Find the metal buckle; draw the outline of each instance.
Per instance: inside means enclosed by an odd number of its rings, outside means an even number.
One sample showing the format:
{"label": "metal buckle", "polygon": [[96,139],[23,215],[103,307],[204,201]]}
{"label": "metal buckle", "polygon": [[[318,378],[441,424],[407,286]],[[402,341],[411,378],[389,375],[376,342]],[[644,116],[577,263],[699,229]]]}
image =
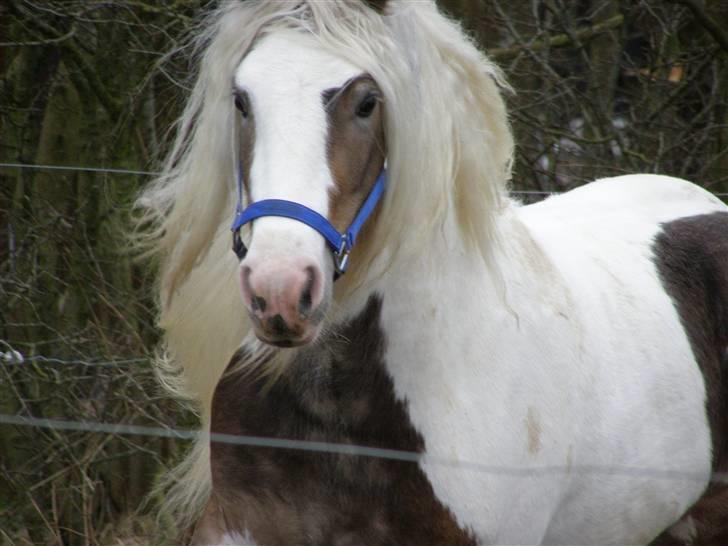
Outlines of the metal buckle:
{"label": "metal buckle", "polygon": [[346,271],[348,265],[349,257],[351,249],[349,245],[348,237],[345,233],[342,237],[340,245],[338,249],[334,254],[334,262],[337,276],[343,275]]}

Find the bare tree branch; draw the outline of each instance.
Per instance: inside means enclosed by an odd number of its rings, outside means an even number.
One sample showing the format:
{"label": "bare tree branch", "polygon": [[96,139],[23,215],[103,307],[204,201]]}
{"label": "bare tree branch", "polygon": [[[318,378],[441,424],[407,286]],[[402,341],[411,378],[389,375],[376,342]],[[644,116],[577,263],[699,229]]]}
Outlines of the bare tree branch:
{"label": "bare tree branch", "polygon": [[595,25],[577,30],[570,34],[560,34],[549,38],[545,40],[537,40],[527,45],[520,45],[504,48],[494,48],[488,50],[488,55],[499,61],[511,58],[527,50],[534,52],[538,52],[546,49],[576,45],[575,39],[581,42],[588,40],[600,34],[621,26],[624,21],[624,17],[621,13]]}
{"label": "bare tree branch", "polygon": [[725,53],[728,53],[728,33],[725,32],[714,19],[709,16],[704,6],[695,0],[668,0],[684,6],[688,8],[696,19],[716,41]]}

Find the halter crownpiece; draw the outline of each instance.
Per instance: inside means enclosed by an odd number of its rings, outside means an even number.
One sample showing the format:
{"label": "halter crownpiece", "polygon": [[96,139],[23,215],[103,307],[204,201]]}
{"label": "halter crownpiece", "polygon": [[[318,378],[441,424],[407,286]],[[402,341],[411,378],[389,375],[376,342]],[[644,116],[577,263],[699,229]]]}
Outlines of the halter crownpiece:
{"label": "halter crownpiece", "polygon": [[375,209],[386,189],[386,169],[382,169],[372,189],[351,223],[345,232],[341,233],[323,216],[317,212],[301,204],[286,200],[270,199],[254,202],[244,209],[242,207],[242,173],[238,170],[237,180],[238,188],[238,199],[236,207],[236,215],[231,227],[233,235],[233,249],[240,260],[244,259],[248,250],[240,235],[240,228],[247,223],[264,216],[276,216],[290,218],[306,224],[322,235],[331,249],[333,255],[335,268],[335,279],[345,273],[348,265],[349,255],[362,228]]}

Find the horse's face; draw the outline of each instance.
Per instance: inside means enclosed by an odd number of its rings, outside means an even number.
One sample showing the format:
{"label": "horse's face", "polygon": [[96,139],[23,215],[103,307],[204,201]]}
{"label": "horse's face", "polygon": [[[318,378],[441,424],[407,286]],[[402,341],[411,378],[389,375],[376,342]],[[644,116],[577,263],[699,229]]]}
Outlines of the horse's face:
{"label": "horse's face", "polygon": [[[234,80],[234,100],[240,125],[239,152],[246,198],[249,203],[269,199],[281,199],[302,204],[327,218],[336,229],[343,232],[352,220],[375,182],[385,160],[381,93],[375,81],[360,69],[321,49],[313,38],[288,30],[263,37],[237,68]],[[287,218],[267,216],[254,220],[248,253],[240,264],[240,277],[244,304],[249,312],[258,338],[267,343],[284,347],[303,345],[314,340],[331,301],[334,266],[331,252],[320,233],[303,223]]]}

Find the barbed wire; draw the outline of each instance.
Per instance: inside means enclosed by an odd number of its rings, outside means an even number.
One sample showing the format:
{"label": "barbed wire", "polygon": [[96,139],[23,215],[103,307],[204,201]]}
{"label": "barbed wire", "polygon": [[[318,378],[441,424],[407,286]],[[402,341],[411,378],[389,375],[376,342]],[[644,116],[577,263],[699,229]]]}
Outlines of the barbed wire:
{"label": "barbed wire", "polygon": [[[678,481],[705,481],[705,474],[701,472],[669,469],[654,469],[642,467],[595,465],[547,465],[523,467],[496,465],[461,460],[408,451],[349,444],[218,433],[209,433],[201,430],[91,421],[74,421],[8,414],[0,414],[0,424],[50,429],[58,431],[102,433],[102,434],[143,436],[188,441],[201,439],[216,443],[250,447],[290,450],[379,459],[449,467],[454,469],[509,476],[514,478],[551,476],[557,474],[580,474],[673,480]],[[728,473],[715,473],[709,478],[712,483],[728,484]]]}
{"label": "barbed wire", "polygon": [[[0,424],[51,429],[55,430],[152,437],[191,441],[203,437],[211,442],[264,448],[283,449],[365,457],[446,466],[466,470],[519,477],[572,473],[581,473],[643,477],[648,476],[659,479],[692,480],[704,481],[704,473],[673,470],[661,470],[633,467],[612,467],[593,465],[542,466],[527,468],[486,464],[445,458],[413,452],[348,444],[217,433],[209,433],[198,430],[119,423],[109,423],[93,421],[77,421],[8,414],[0,414]],[[69,360],[39,355],[26,357],[4,340],[0,340],[0,344],[6,348],[5,352],[0,351],[0,359],[7,365],[18,365],[30,362],[40,362],[50,364],[79,364],[85,366],[103,366],[116,367],[139,363],[150,362],[150,358],[134,358],[106,361]],[[728,473],[717,473],[710,478],[712,482],[728,484]]]}
{"label": "barbed wire", "polygon": [[0,350],[0,362],[6,365],[22,365],[28,363],[38,362],[46,364],[79,365],[87,367],[122,367],[144,363],[150,363],[153,359],[142,357],[135,357],[119,359],[104,360],[66,359],[58,357],[42,355],[36,355],[26,356],[20,351],[14,348],[11,344],[4,340],[0,339],[0,346],[6,350]]}
{"label": "barbed wire", "polygon": [[[0,163],[0,168],[11,168],[41,170],[48,170],[71,171],[100,173],[123,174],[143,176],[160,176],[161,172],[124,169],[120,168],[102,167],[91,167],[67,165],[36,164],[16,163]],[[513,190],[509,193],[519,195],[557,195],[566,192],[561,190]],[[712,193],[718,197],[728,197],[728,192]]]}
{"label": "barbed wire", "polygon": [[[446,458],[414,452],[375,447],[327,442],[286,439],[256,436],[210,433],[199,430],[119,423],[68,420],[8,414],[0,414],[0,424],[47,429],[59,431],[96,433],[114,435],[152,437],[188,441],[203,439],[211,442],[251,447],[291,450],[372,458],[426,464],[514,477],[537,477],[558,474],[582,473],[607,476],[646,477],[657,479],[703,481],[706,477],[702,473],[677,470],[660,470],[641,467],[630,467],[595,465],[552,465],[533,467],[518,467],[502,465],[490,465],[482,463]],[[117,367],[140,363],[151,362],[149,358],[134,358],[106,361],[69,360],[38,355],[25,357],[6,342],[0,341],[8,349],[0,354],[0,360],[4,360],[4,365],[17,365],[32,362],[52,364]],[[728,473],[715,473],[709,481],[728,485]]]}
{"label": "barbed wire", "polygon": [[22,364],[37,362],[45,364],[58,364],[68,366],[73,365],[87,367],[107,367],[116,368],[130,366],[137,364],[149,363],[151,359],[145,358],[113,359],[111,360],[91,360],[71,359],[71,360],[54,357],[49,357],[41,355],[37,355],[26,357],[15,350],[16,355],[9,351],[4,353],[0,352],[0,357],[6,365],[24,365]]}
{"label": "barbed wire", "polygon": [[[593,465],[548,466],[524,468],[485,464],[438,457],[414,452],[345,444],[214,433],[206,433],[198,430],[157,427],[142,425],[52,419],[0,413],[0,423],[8,425],[25,426],[65,431],[78,431],[116,435],[131,435],[193,441],[203,436],[213,442],[238,445],[317,452],[439,465],[516,477],[578,472],[603,475],[646,476],[663,479],[679,479],[704,480],[704,474],[672,470],[659,470],[630,467],[608,467]],[[0,345],[6,349],[0,352],[0,359],[7,365],[19,365],[31,362],[54,364],[113,367],[147,362],[151,359],[140,357],[106,361],[69,360],[41,355],[25,356],[5,340],[0,340]],[[728,484],[728,473],[713,475],[712,481]]]}

